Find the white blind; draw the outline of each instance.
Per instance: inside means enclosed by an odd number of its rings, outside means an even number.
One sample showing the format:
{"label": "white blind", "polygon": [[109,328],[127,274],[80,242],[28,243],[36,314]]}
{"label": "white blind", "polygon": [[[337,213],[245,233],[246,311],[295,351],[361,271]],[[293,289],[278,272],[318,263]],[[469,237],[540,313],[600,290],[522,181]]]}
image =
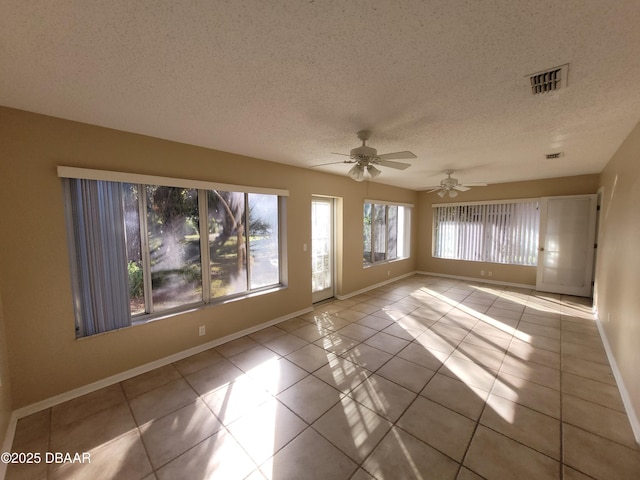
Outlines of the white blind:
{"label": "white blind", "polygon": [[465,204],[434,206],[434,256],[440,258],[533,266],[537,264],[539,221],[538,200],[508,202]]}

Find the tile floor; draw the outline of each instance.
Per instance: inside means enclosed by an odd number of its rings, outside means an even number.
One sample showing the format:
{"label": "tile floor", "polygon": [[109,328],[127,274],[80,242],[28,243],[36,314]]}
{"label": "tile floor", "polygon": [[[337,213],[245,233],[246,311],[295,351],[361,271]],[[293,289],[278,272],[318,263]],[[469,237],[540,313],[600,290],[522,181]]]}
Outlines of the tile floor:
{"label": "tile floor", "polygon": [[13,447],[14,452],[91,452],[91,464],[9,466],[7,478],[52,479],[324,479],[534,479],[640,479],[640,449],[636,443],[587,302],[582,299],[425,276],[414,276],[346,300],[318,305],[312,313],[273,326],[186,359],[19,420]]}

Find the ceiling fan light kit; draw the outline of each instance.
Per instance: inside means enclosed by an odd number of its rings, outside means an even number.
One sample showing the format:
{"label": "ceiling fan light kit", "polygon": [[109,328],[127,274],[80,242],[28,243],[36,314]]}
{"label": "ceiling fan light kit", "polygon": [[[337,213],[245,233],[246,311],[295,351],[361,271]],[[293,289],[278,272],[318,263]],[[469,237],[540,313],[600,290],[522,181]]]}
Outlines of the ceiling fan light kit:
{"label": "ceiling fan light kit", "polygon": [[[454,190],[449,190],[448,192],[448,196],[452,198],[456,197],[459,194]],[[437,194],[442,198],[447,194],[447,191],[445,190],[439,190]]]}
{"label": "ceiling fan light kit", "polygon": [[350,177],[354,180],[360,182],[364,180],[364,168],[361,164],[356,164],[349,170],[348,175]]}
{"label": "ceiling fan light kit", "polygon": [[[365,180],[365,168],[361,163],[357,163],[348,171],[348,176],[354,180],[359,182]],[[374,178],[378,176],[383,172],[376,168],[370,164],[366,166],[366,172],[370,178]]]}
{"label": "ceiling fan light kit", "polygon": [[376,177],[382,173],[379,169],[376,168],[372,165],[368,165],[367,167],[367,171],[371,178],[375,178]]}

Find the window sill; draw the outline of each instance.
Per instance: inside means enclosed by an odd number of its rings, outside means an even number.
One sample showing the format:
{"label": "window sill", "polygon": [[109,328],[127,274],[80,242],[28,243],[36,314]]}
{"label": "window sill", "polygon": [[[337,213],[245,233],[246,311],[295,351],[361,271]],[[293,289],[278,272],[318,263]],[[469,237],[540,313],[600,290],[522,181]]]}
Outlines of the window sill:
{"label": "window sill", "polygon": [[379,266],[381,265],[385,265],[402,261],[408,260],[410,257],[406,257],[402,258],[399,258],[391,260],[386,260],[375,262],[376,263],[363,264],[363,269],[367,269],[373,267]]}
{"label": "window sill", "polygon": [[188,305],[174,309],[156,313],[143,315],[132,319],[132,326],[144,324],[149,322],[172,317],[179,315],[213,307],[232,303],[255,297],[273,293],[283,290],[287,287],[283,285],[276,285],[278,286],[268,287],[245,294],[229,298],[218,300],[213,299],[208,303],[201,303]]}
{"label": "window sill", "polygon": [[149,314],[145,314],[134,317],[132,317],[132,321],[130,326],[82,337],[77,337],[76,340],[85,340],[109,334],[145,324],[194,312],[222,305],[229,304],[251,298],[274,293],[287,289],[287,285],[280,285],[269,287],[238,296],[217,301],[212,301],[208,303],[204,303],[192,304],[161,312]]}

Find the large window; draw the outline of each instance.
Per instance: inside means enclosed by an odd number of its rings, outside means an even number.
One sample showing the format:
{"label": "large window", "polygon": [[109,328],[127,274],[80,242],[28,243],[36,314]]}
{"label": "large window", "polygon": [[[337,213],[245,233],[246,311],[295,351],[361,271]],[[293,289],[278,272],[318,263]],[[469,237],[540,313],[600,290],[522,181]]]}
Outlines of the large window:
{"label": "large window", "polygon": [[364,206],[363,229],[363,264],[367,265],[409,257],[410,233],[410,206],[385,203],[381,202],[365,201]]}
{"label": "large window", "polygon": [[537,264],[539,220],[538,200],[486,203],[475,203],[448,205],[434,205],[434,231],[433,256],[439,258],[533,266]]}
{"label": "large window", "polygon": [[183,187],[74,178],[66,178],[68,221],[71,250],[77,330],[77,336],[85,336],[128,326],[134,321],[148,318],[152,315],[173,312],[275,286],[280,284],[280,220],[281,196],[275,194]]}

